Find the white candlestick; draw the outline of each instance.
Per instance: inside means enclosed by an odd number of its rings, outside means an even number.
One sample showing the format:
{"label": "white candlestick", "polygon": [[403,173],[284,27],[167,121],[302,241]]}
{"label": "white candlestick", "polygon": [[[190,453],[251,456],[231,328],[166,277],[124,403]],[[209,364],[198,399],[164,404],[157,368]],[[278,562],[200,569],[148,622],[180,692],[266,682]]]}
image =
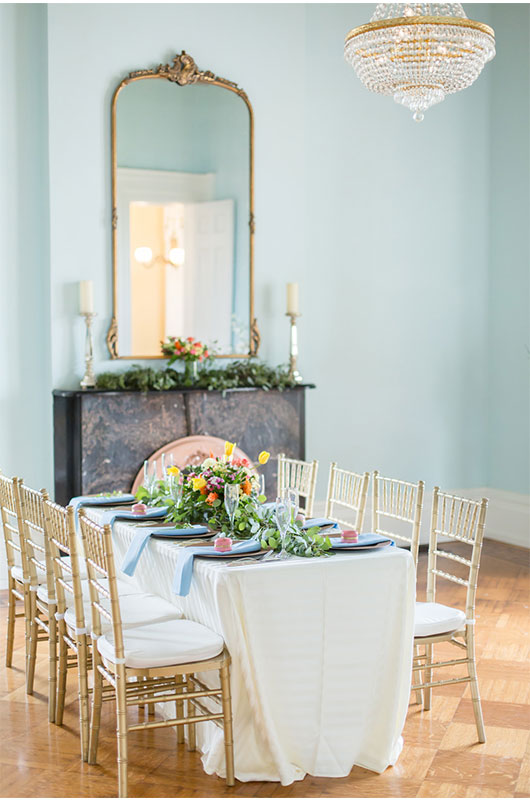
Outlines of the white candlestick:
{"label": "white candlestick", "polygon": [[299,287],[297,283],[287,283],[287,314],[299,314]]}
{"label": "white candlestick", "polygon": [[79,282],[79,296],[80,314],[94,313],[93,290],[93,281],[86,280]]}

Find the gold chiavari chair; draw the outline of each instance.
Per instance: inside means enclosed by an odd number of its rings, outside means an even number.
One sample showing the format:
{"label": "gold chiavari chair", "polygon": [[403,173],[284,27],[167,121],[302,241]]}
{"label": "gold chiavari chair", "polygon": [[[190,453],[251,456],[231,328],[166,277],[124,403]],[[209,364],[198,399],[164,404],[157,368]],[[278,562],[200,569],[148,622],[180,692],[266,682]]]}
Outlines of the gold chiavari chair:
{"label": "gold chiavari chair", "polygon": [[278,455],[278,464],[277,493],[280,496],[286,488],[292,488],[297,490],[301,499],[303,499],[305,504],[303,510],[307,519],[312,516],[315,495],[318,466],[318,461],[314,460],[310,462],[288,458],[283,453]]}
{"label": "gold chiavari chair", "polygon": [[[26,658],[29,651],[30,629],[30,608],[28,582],[24,577],[22,566],[22,553],[19,532],[21,524],[19,515],[20,507],[16,497],[17,488],[16,483],[16,478],[10,479],[0,474],[0,515],[2,522],[8,572],[8,607],[6,657],[6,667],[12,667],[15,626],[16,618],[25,618],[25,636]],[[16,612],[16,606],[17,600],[23,603],[24,612]]]}
{"label": "gold chiavari chair", "polygon": [[[88,584],[81,580],[77,548],[78,537],[75,532],[74,516],[72,506],[68,510],[47,500],[44,509],[45,528],[53,570],[57,608],[56,614],[59,650],[59,670],[55,721],[57,725],[62,725],[64,709],[67,669],[77,667],[78,673],[78,685],[81,751],[84,762],[88,759],[89,715],[89,705],[88,672],[91,656],[84,616],[84,604],[83,589],[88,595]],[[71,625],[67,625],[67,613],[73,605],[73,620]]]}
{"label": "gold chiavari chair", "polygon": [[[412,483],[380,476],[378,471],[374,471],[372,486],[372,532],[409,544],[415,567],[417,567],[424,492],[424,482]],[[394,530],[388,530],[389,520],[394,522]]]}
{"label": "gold chiavari chair", "polygon": [[[420,673],[420,683],[411,687],[415,690],[423,690],[424,710],[430,710],[432,687],[469,682],[479,742],[486,742],[477,677],[475,654],[475,603],[477,582],[488,501],[484,498],[480,501],[474,501],[444,493],[435,486],[433,497],[432,517],[429,550],[426,603],[416,603],[415,637],[414,643],[424,648],[424,654],[414,656],[413,673]],[[443,579],[466,587],[465,613],[459,609],[435,603],[437,579]],[[447,642],[465,651],[465,657],[433,662],[433,646],[441,642]],[[467,676],[434,681],[431,675],[436,668],[466,666]],[[438,542],[439,535],[467,545],[471,548],[470,559],[440,546]],[[438,558],[446,559],[459,565],[464,578],[438,568]]]}
{"label": "gold chiavari chair", "polygon": [[[223,638],[204,626],[186,619],[177,619],[126,629],[122,627],[110,528],[107,524],[102,528],[88,520],[81,509],[79,516],[91,595],[94,685],[89,747],[89,763],[96,763],[104,680],[114,689],[117,717],[119,796],[127,797],[127,741],[129,732],[176,725],[178,731],[187,724],[189,749],[195,749],[195,724],[210,719],[224,728],[227,785],[234,785],[232,726],[229,665],[230,657],[224,646]],[[167,720],[156,720],[130,725],[127,719],[127,708],[132,705],[150,705],[174,700],[176,707],[176,718]],[[193,673],[219,672],[221,689],[211,689]],[[203,697],[220,702],[220,713],[212,713],[204,704]],[[110,622],[112,630],[104,634],[103,620]]]}
{"label": "gold chiavari chair", "polygon": [[[424,493],[424,482],[412,483],[380,476],[378,472],[374,470],[372,486],[372,532],[387,536],[395,541],[408,543],[417,570],[420,533]],[[416,701],[418,705],[422,703],[422,691],[416,690]],[[415,647],[415,653],[419,656],[419,648]]]}
{"label": "gold chiavari chair", "polygon": [[[358,532],[362,532],[370,476],[368,472],[360,474],[338,468],[336,462],[332,462],[330,466],[325,517],[335,522],[349,526],[353,525]],[[346,520],[343,516],[346,510],[355,512],[355,520]]]}
{"label": "gold chiavari chair", "polygon": [[26,690],[28,694],[33,694],[33,689],[38,641],[48,641],[48,718],[51,723],[55,720],[57,669],[56,600],[52,566],[44,526],[44,504],[49,498],[46,489],[40,492],[25,485],[21,479],[15,479],[15,496],[20,505],[20,535],[23,567],[24,575],[28,582],[29,593],[30,633],[29,650],[27,655]]}
{"label": "gold chiavari chair", "polygon": [[[88,672],[91,668],[92,656],[89,636],[91,628],[90,594],[87,580],[82,580],[81,562],[83,558],[81,542],[75,528],[74,511],[72,507],[65,508],[48,500],[44,507],[45,526],[54,576],[57,607],[59,658],[56,723],[62,726],[63,719],[68,669],[77,667],[80,722],[80,738],[82,759],[88,761],[89,724],[88,709],[89,703]],[[143,625],[149,622],[177,618],[181,616],[175,607],[163,599],[143,592],[131,584],[118,580],[116,584],[119,596],[124,628]],[[107,632],[111,627],[105,622],[103,626]]]}

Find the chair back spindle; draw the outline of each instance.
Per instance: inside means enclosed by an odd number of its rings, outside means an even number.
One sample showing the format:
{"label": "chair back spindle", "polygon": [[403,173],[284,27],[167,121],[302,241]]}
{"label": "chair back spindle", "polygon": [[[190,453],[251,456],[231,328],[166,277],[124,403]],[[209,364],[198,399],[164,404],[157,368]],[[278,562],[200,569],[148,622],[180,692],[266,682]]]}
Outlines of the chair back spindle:
{"label": "chair back spindle", "polygon": [[54,579],[58,619],[63,619],[67,608],[73,606],[75,610],[76,624],[76,635],[86,633],[79,554],[80,546],[80,540],[75,530],[74,511],[70,505],[66,508],[49,500],[44,505],[45,527]]}
{"label": "chair back spindle", "polygon": [[[417,567],[424,492],[424,482],[413,483],[381,476],[378,472],[374,470],[372,488],[372,532],[394,539],[405,542],[409,544],[414,563]],[[388,531],[389,520],[393,520],[399,527],[399,533],[395,528]]]}
{"label": "chair back spindle", "polygon": [[[488,502],[486,498],[476,502],[440,491],[439,487],[435,487],[433,497],[427,583],[427,602],[435,602],[437,578],[443,579],[466,587],[466,620],[470,625],[474,620],[477,582]],[[438,547],[438,536],[440,536],[469,545],[472,549],[470,558],[466,558],[460,554]],[[463,578],[438,567],[439,557],[466,567],[467,577]]]}
{"label": "chair back spindle", "polygon": [[[124,652],[122,624],[112,543],[112,533],[109,524],[102,527],[91,521],[87,518],[82,508],[79,512],[80,528],[85,555],[89,586],[92,617],[92,638],[97,639],[102,633],[101,617],[105,618],[111,624],[113,632],[116,663],[122,662],[124,658]],[[110,612],[103,602],[103,600],[110,600]]]}
{"label": "chair back spindle", "polygon": [[277,492],[280,497],[286,488],[292,488],[297,490],[300,497],[305,503],[303,510],[307,519],[313,515],[313,508],[315,495],[318,466],[318,461],[314,460],[311,462],[288,458],[283,453],[278,455],[278,467]]}
{"label": "chair back spindle", "polygon": [[39,492],[25,485],[19,478],[16,482],[18,487],[21,512],[21,546],[25,561],[30,587],[34,592],[40,581],[40,577],[44,575],[49,603],[55,603],[55,591],[52,566],[45,529],[44,512],[44,503],[49,500],[49,495],[45,489]]}
{"label": "chair back spindle", "polygon": [[[325,513],[326,518],[347,526],[354,525],[355,530],[362,532],[364,520],[369,481],[370,476],[368,472],[362,473],[356,473],[338,468],[336,462],[332,462],[330,466],[327,499]],[[345,519],[343,515],[346,510],[353,511],[355,515],[355,521]]]}
{"label": "chair back spindle", "polygon": [[0,474],[0,515],[3,530],[7,564],[9,573],[14,566],[21,566],[22,562],[22,551],[19,532],[20,523],[18,511],[16,478],[8,478]]}

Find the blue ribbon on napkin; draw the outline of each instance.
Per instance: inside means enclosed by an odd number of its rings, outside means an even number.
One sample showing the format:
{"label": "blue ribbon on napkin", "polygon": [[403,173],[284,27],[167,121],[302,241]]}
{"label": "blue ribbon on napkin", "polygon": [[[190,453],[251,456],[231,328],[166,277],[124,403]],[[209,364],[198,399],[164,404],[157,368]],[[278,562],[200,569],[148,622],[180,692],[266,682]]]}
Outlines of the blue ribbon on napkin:
{"label": "blue ribbon on napkin", "polygon": [[324,518],[311,518],[306,520],[302,526],[302,530],[306,530],[312,527],[321,527],[332,526],[332,530],[338,530],[339,526],[337,522]]}
{"label": "blue ribbon on napkin", "polygon": [[344,542],[338,537],[332,537],[332,549],[353,549],[357,547],[366,546],[387,542],[392,546],[394,546],[395,542],[388,538],[378,534],[370,533],[361,533],[358,538],[358,542]]}
{"label": "blue ribbon on napkin", "polygon": [[[195,556],[203,554],[215,554],[222,558],[227,554],[215,550],[214,547],[188,547],[182,549],[178,554],[178,558],[173,580],[173,585],[172,589],[175,594],[182,596],[187,596],[189,592],[193,573],[193,565]],[[261,551],[261,545],[259,540],[254,538],[240,542],[233,543],[231,552],[252,553]]]}
{"label": "blue ribbon on napkin", "polygon": [[118,509],[112,509],[103,513],[98,523],[102,527],[108,524],[112,527],[116,519],[125,520],[130,520],[140,522],[150,519],[164,518],[167,515],[168,507],[162,507],[148,508],[145,513],[140,514],[125,510],[121,511]]}
{"label": "blue ribbon on napkin", "polygon": [[133,494],[124,494],[113,497],[111,496],[79,496],[73,497],[68,504],[73,507],[76,529],[78,529],[78,511],[81,506],[89,506],[108,505],[110,500],[111,502],[117,505],[135,502],[136,498]]}
{"label": "blue ribbon on napkin", "polygon": [[159,536],[169,536],[173,537],[181,535],[189,537],[195,533],[205,533],[209,530],[206,526],[196,525],[189,528],[184,528],[180,529],[174,528],[147,527],[138,529],[125,555],[121,566],[121,570],[130,577],[134,574],[138,561],[152,534]]}

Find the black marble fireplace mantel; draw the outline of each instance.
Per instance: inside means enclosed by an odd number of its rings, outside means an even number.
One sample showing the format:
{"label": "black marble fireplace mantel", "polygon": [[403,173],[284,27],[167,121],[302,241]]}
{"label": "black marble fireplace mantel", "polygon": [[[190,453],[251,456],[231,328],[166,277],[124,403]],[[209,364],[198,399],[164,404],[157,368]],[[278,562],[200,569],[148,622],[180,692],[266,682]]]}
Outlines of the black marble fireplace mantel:
{"label": "black marble fireplace mantel", "polygon": [[264,471],[268,491],[275,491],[277,472],[276,454],[282,452],[293,458],[305,458],[305,390],[309,386],[298,386],[287,390],[237,389],[223,392],[198,389],[183,389],[172,391],[102,391],[96,390],[74,391],[54,390],[54,446],[55,500],[65,505],[75,495],[112,490],[129,490],[145,459],[168,442],[191,435],[210,435],[236,442],[253,460],[261,450],[269,450],[272,456]]}

